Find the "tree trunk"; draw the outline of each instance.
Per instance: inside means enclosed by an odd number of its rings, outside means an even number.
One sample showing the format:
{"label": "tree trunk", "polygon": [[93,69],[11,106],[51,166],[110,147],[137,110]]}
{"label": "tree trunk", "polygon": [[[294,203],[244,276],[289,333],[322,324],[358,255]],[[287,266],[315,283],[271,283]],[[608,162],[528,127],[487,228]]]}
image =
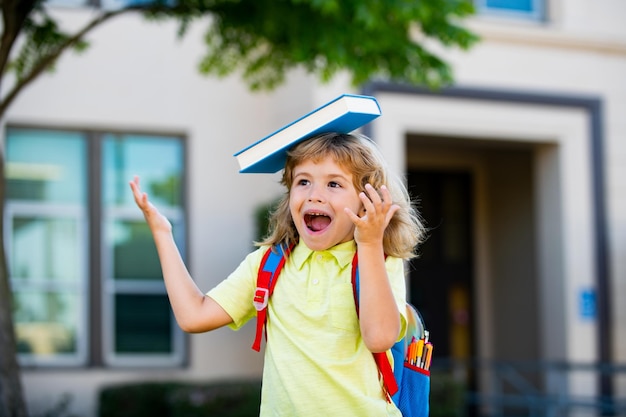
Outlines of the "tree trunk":
{"label": "tree trunk", "polygon": [[[0,244],[0,417],[27,417],[27,411],[22,390],[19,366],[17,361],[16,342],[12,318],[12,297],[7,262],[4,249],[4,245]],[[4,155],[0,151],[0,243],[3,242],[4,232],[4,202],[5,184]]]}

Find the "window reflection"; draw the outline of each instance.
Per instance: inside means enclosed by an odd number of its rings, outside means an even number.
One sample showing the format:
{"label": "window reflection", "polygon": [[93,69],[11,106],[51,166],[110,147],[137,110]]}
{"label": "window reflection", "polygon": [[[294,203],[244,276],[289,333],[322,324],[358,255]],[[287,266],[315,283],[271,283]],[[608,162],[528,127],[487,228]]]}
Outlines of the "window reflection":
{"label": "window reflection", "polygon": [[73,292],[37,291],[22,290],[14,292],[14,312],[15,328],[19,353],[23,353],[47,356],[66,353],[75,353],[77,349],[77,334],[79,311],[79,295]]}
{"label": "window reflection", "polygon": [[[176,354],[175,348],[181,343],[175,343],[173,335],[173,320],[163,284],[161,269],[153,239],[141,212],[137,209],[127,182],[136,175],[140,176],[142,189],[148,193],[152,202],[156,204],[177,230],[182,229],[183,213],[182,207],[183,147],[180,138],[157,137],[146,135],[123,135],[105,134],[103,138],[102,165],[103,169],[102,188],[105,246],[106,250],[103,278],[111,289],[109,314],[114,324],[108,338],[111,342],[110,363],[122,363],[140,351],[149,354]],[[180,245],[181,249],[184,253],[184,245]]]}
{"label": "window reflection", "polygon": [[144,279],[161,281],[162,277],[158,255],[149,229],[144,221],[139,220],[137,221],[117,221],[112,224],[113,234],[114,267],[113,274],[113,278],[117,280],[123,279],[138,280],[144,280]]}
{"label": "window reflection", "polygon": [[544,0],[477,0],[476,2],[477,8],[481,14],[486,15],[497,16],[509,19],[518,19],[525,20],[540,21],[545,18],[544,7]]}
{"label": "window reflection", "polygon": [[37,201],[49,203],[63,203],[86,204],[86,146],[85,135],[78,133],[20,129],[8,129],[6,178],[7,182],[7,198],[16,200]]}
{"label": "window reflection", "polygon": [[12,228],[11,256],[10,263],[12,279],[27,279],[34,282],[49,281],[59,281],[78,282],[80,278],[81,253],[78,247],[82,240],[78,232],[77,219],[67,218],[21,217],[13,217]]}
{"label": "window reflection", "polygon": [[[110,366],[176,365],[182,363],[184,355],[183,335],[173,320],[154,243],[142,214],[135,204],[127,183],[135,175],[141,176],[142,186],[172,223],[183,257],[185,235],[182,185],[184,166],[182,138],[151,135],[73,132],[54,130],[8,127],[6,133],[6,194],[5,217],[7,250],[14,301],[13,311],[20,361],[27,365],[86,365],[88,358],[90,332],[100,332],[93,340],[102,340],[103,346],[91,346],[91,353]],[[89,308],[93,296],[97,297],[102,310]],[[87,322],[96,324],[88,329]]]}
{"label": "window reflection", "polygon": [[511,10],[524,11],[528,12],[533,10],[533,0],[486,0],[486,6],[491,8],[495,8],[507,10]]}
{"label": "window reflection", "polygon": [[172,341],[170,336],[172,327],[172,321],[169,303],[167,295],[134,295],[118,295],[115,299],[115,329],[115,350],[119,353],[168,353],[172,351]]}
{"label": "window reflection", "polygon": [[158,206],[182,206],[182,195],[181,178],[183,158],[180,140],[158,137],[131,135],[105,135],[103,147],[104,183],[104,204],[114,206],[135,206],[132,194],[128,192],[128,181],[136,175],[140,177],[143,189],[148,192],[152,201]]}

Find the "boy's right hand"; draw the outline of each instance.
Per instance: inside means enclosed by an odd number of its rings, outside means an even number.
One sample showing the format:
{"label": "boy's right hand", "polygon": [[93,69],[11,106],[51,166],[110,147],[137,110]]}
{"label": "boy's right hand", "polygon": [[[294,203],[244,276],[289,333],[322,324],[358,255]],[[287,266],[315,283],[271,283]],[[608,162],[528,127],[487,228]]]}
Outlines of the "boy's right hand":
{"label": "boy's right hand", "polygon": [[170,222],[156,208],[148,199],[147,193],[141,191],[139,181],[139,177],[135,176],[129,184],[134,196],[134,200],[143,213],[147,223],[153,234],[157,231],[162,231],[171,232],[172,227]]}

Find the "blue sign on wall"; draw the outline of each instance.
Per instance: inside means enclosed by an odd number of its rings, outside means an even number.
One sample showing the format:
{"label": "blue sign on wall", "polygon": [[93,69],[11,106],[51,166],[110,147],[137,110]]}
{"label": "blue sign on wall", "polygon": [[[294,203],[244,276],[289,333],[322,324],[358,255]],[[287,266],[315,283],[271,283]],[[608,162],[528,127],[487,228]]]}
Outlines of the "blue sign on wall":
{"label": "blue sign on wall", "polygon": [[596,318],[597,310],[596,291],[593,289],[587,288],[589,289],[581,289],[579,296],[579,313],[581,318],[587,320],[592,320]]}

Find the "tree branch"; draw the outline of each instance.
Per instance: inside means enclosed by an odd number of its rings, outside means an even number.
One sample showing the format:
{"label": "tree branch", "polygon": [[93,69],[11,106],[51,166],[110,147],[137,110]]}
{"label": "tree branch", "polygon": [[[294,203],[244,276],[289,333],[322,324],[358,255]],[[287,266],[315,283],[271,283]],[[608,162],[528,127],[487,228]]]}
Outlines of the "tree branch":
{"label": "tree branch", "polygon": [[9,56],[15,41],[21,32],[24,22],[29,14],[32,12],[37,2],[36,0],[19,1],[11,0],[4,0],[0,2],[0,8],[2,11],[2,22],[3,26],[2,35],[0,41],[0,74],[4,74],[5,69],[8,61]]}
{"label": "tree branch", "polygon": [[130,11],[136,11],[136,8],[126,8],[118,10],[103,13],[91,21],[82,29],[62,43],[54,50],[39,60],[39,61],[25,76],[18,80],[12,88],[0,102],[0,119],[2,119],[6,110],[21,91],[54,63],[63,52],[84,38],[86,34],[98,26],[112,18]]}

